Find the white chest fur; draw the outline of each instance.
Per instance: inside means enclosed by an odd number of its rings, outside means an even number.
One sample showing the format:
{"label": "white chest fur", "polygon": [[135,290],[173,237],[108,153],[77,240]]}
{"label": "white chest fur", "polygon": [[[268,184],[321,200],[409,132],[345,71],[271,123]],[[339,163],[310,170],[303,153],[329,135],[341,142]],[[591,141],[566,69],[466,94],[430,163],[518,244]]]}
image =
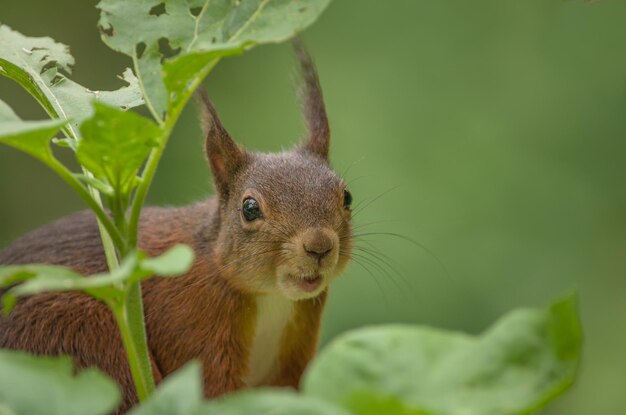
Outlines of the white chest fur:
{"label": "white chest fur", "polygon": [[268,380],[274,373],[277,366],[278,358],[280,350],[281,341],[285,327],[293,317],[293,302],[282,296],[276,295],[265,295],[257,298],[257,313],[255,331],[249,358],[249,372],[245,379],[247,386],[257,386]]}

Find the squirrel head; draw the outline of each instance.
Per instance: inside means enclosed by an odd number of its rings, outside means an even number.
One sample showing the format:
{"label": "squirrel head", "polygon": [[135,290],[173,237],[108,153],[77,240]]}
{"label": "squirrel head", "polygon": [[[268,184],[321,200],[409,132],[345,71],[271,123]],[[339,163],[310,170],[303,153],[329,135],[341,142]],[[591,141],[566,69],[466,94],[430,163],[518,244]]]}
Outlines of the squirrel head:
{"label": "squirrel head", "polygon": [[220,121],[214,108],[204,91],[200,91],[203,125],[206,136],[205,146],[219,199],[218,234],[214,252],[221,267],[219,272],[243,291],[255,294],[279,293],[292,300],[313,298],[325,291],[328,286],[346,267],[352,250],[351,206],[352,198],[343,180],[331,168],[328,161],[329,139],[329,127],[317,73],[310,57],[299,43],[294,43],[302,77],[301,99],[308,128],[308,137],[292,150],[274,154],[253,153],[239,147],[232,139]]}

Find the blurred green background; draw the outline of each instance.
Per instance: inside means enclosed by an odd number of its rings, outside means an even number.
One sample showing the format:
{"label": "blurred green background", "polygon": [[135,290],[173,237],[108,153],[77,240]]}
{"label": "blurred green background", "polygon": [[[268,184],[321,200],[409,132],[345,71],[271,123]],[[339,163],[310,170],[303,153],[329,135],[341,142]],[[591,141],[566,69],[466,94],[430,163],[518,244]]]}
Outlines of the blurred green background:
{"label": "blurred green background", "polygon": [[[317,23],[303,35],[318,65],[332,125],[332,160],[338,172],[346,172],[356,204],[372,202],[354,219],[364,232],[393,232],[416,239],[426,250],[399,238],[379,234],[366,237],[398,272],[385,272],[370,263],[354,264],[333,289],[325,318],[323,342],[352,327],[390,322],[407,322],[478,333],[511,308],[540,305],[577,286],[586,334],[585,355],[580,379],[573,391],[544,413],[575,415],[623,413],[626,401],[626,184],[626,1],[498,0],[485,1],[335,0]],[[229,131],[241,143],[253,149],[273,152],[293,145],[304,130],[293,91],[294,63],[288,45],[271,45],[221,62],[205,83]],[[119,84],[115,77],[130,61],[115,53],[98,40],[96,1],[2,1],[0,21],[29,36],[48,36],[70,45],[77,62],[73,79],[93,89],[115,89]],[[15,150],[0,147],[0,248],[30,229],[84,207],[72,191],[43,166]],[[177,205],[203,198],[213,192],[192,107],[184,115],[170,143],[150,195],[150,204]],[[26,119],[44,118],[44,114],[29,97],[9,81],[0,78],[0,95]]]}

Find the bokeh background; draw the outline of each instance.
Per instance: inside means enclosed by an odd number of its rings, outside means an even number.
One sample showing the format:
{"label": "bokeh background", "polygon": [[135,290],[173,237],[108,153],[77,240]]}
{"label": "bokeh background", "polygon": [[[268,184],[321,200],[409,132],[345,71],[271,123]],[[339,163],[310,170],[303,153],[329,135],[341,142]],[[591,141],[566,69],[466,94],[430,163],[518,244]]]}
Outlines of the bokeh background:
{"label": "bokeh background", "polygon": [[[407,322],[478,333],[511,308],[541,305],[571,289],[578,288],[586,337],[584,362],[578,385],[545,413],[555,415],[619,414],[626,408],[626,66],[626,2],[617,0],[584,1],[534,0],[419,1],[415,0],[335,0],[317,23],[303,35],[318,64],[332,125],[332,164],[347,177],[356,203],[366,207],[354,218],[362,233],[396,233],[412,238],[423,247],[390,235],[364,235],[380,254],[353,265],[332,291],[323,329],[323,342],[352,327],[391,322]],[[270,45],[221,62],[205,82],[228,130],[244,145],[260,151],[276,151],[294,144],[305,131],[293,91],[294,64],[289,45]],[[120,85],[115,78],[130,62],[99,41],[95,1],[2,1],[0,21],[27,35],[52,37],[70,46],[77,61],[73,79],[93,89],[113,89]],[[0,248],[26,231],[84,207],[80,200],[46,168],[13,149],[0,147]],[[212,193],[211,179],[202,153],[202,140],[193,109],[189,107],[175,131],[148,199],[151,204],[178,205],[201,199]],[[30,97],[5,79],[0,79],[0,95],[26,119],[45,117]]]}

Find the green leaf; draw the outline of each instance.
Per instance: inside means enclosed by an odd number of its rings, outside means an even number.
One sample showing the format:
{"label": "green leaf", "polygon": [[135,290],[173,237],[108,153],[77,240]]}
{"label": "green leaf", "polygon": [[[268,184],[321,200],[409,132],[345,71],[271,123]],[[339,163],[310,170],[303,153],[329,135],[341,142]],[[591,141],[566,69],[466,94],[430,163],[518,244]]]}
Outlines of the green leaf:
{"label": "green leaf", "polygon": [[572,295],[543,310],[521,310],[513,312],[503,318],[481,336],[477,337],[425,328],[398,325],[358,330],[339,338],[323,351],[306,374],[303,385],[306,394],[335,402],[360,415],[380,413],[391,414],[453,415],[526,414],[537,410],[566,390],[575,380],[580,359],[582,338],[580,324],[576,311],[576,297]]}
{"label": "green leaf", "polygon": [[92,113],[92,100],[125,109],[137,106],[143,103],[137,80],[129,68],[120,77],[127,85],[115,91],[92,91],[68,79],[64,73],[71,73],[71,67],[74,63],[74,59],[69,53],[68,47],[48,37],[27,37],[4,25],[0,26],[0,74],[12,79],[17,82],[35,98],[52,118],[58,118],[71,122],[66,129],[66,133],[69,137],[78,138],[78,126],[82,120],[90,117]]}
{"label": "green leaf", "polygon": [[140,406],[129,413],[128,415],[189,415],[194,414],[202,400],[202,381],[201,366],[196,361],[185,366],[166,378],[159,386],[155,392]]}
{"label": "green leaf", "polygon": [[201,53],[196,53],[184,55],[173,60],[164,62],[163,67],[164,76],[163,81],[168,94],[168,114],[178,111],[190,95],[195,91],[202,80],[219,61],[219,58],[240,53],[242,49],[236,48],[229,50],[213,51]]}
{"label": "green leaf", "polygon": [[[220,56],[239,52],[256,44],[285,41],[314,22],[331,0],[243,0],[239,1],[223,0],[151,0],[139,2],[122,0],[101,0],[97,7],[102,11],[99,23],[104,42],[113,49],[132,57],[149,105],[160,119],[166,110],[168,98],[161,70],[161,60],[172,54],[177,55],[168,72],[185,76],[177,79],[176,83],[184,88],[198,84],[196,78],[204,76]],[[173,82],[173,77],[169,75],[168,88]]]}
{"label": "green leaf", "polygon": [[0,143],[8,145],[24,152],[36,158],[45,162],[50,162],[54,157],[49,146],[49,142],[52,137],[65,123],[65,121],[57,120],[31,121],[22,121],[11,109],[7,104],[0,100]]}
{"label": "green leaf", "polygon": [[36,414],[41,415],[103,415],[111,413],[115,409],[120,398],[120,393],[115,383],[97,370],[91,369],[82,370],[76,375],[69,358],[33,357],[21,352],[0,350],[0,413],[22,415]]}
{"label": "green leaf", "polygon": [[176,245],[158,257],[148,258],[141,252],[134,252],[127,255],[121,263],[119,268],[110,273],[102,273],[86,277],[66,267],[34,264],[30,265],[22,265],[0,266],[0,287],[14,286],[5,292],[2,299],[4,312],[9,313],[15,305],[18,298],[46,292],[61,291],[82,291],[104,302],[119,302],[123,300],[129,283],[140,281],[154,275],[165,276],[175,276],[186,272],[191,266],[194,256],[192,249],[184,245]]}
{"label": "green leaf", "polygon": [[273,389],[245,391],[229,395],[223,398],[206,402],[202,402],[202,377],[200,363],[192,362],[165,379],[147,401],[129,413],[129,415],[247,415],[251,414],[260,415],[350,415],[346,411],[314,398],[300,395],[288,390]]}
{"label": "green leaf", "polygon": [[251,414],[258,415],[350,415],[350,413],[330,403],[308,396],[302,395],[287,389],[257,389],[244,391],[227,396],[221,399],[211,401],[204,404],[192,415],[247,415]]}
{"label": "green leaf", "polygon": [[87,176],[83,174],[74,174],[74,176],[81,182],[91,186],[96,189],[102,194],[111,197],[115,195],[115,191],[113,187],[108,184],[101,181],[93,177]]}
{"label": "green leaf", "polygon": [[194,251],[187,245],[178,244],[171,248],[166,252],[158,257],[148,258],[144,259],[141,263],[142,268],[160,276],[177,276],[188,271],[192,264],[194,259]]}
{"label": "green leaf", "polygon": [[45,292],[64,291],[83,291],[100,300],[110,300],[122,298],[123,290],[115,285],[130,277],[135,267],[128,259],[114,274],[99,274],[88,278],[68,268],[48,265],[21,265],[0,267],[0,287],[21,283],[7,290],[2,298],[4,312],[9,313],[13,308],[18,298]]}
{"label": "green leaf", "polygon": [[131,112],[125,112],[95,102],[95,112],[93,117],[83,122],[80,129],[83,137],[80,141],[77,148],[77,157],[81,164],[94,174],[98,179],[110,185],[118,196],[127,198],[136,184],[136,176],[139,169],[153,148],[159,144],[158,140],[161,135],[161,129],[155,124],[146,118]]}

